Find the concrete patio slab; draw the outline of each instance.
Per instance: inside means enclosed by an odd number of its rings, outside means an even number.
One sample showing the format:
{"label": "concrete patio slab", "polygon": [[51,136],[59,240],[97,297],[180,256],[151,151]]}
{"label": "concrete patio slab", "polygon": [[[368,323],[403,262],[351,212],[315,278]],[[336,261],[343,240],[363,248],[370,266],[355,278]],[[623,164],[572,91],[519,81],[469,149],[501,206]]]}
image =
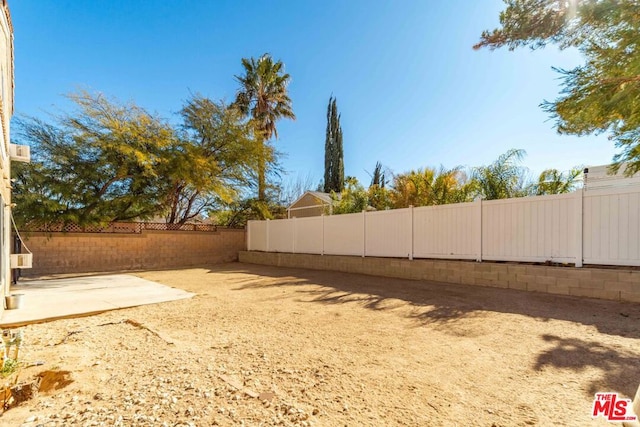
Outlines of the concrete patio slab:
{"label": "concrete patio slab", "polygon": [[95,314],[111,310],[190,298],[195,294],[130,275],[124,274],[89,276],[72,278],[22,281],[19,285],[11,287],[11,294],[23,294],[21,308],[12,310],[5,310],[0,321],[0,328],[13,327],[65,318]]}

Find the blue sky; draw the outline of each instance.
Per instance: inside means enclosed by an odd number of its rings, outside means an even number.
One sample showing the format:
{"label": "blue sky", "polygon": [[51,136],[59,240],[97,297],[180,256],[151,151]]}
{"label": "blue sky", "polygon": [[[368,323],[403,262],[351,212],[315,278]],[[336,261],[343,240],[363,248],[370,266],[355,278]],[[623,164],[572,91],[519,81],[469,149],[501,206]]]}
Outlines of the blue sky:
{"label": "blue sky", "polygon": [[538,104],[558,96],[560,81],[551,66],[570,68],[582,61],[577,52],[548,49],[540,51],[472,50],[482,31],[496,27],[502,0],[398,1],[310,1],[170,0],[142,1],[120,0],[10,0],[15,33],[16,113],[37,116],[69,107],[62,95],[82,87],[101,92],[122,101],[131,101],[171,119],[192,91],[213,98],[233,99],[237,86],[234,76],[242,72],[240,59],[268,52],[284,62],[292,80],[289,88],[297,121],[281,121],[276,147],[285,154],[283,165],[292,177],[312,175],[315,183],[322,178],[327,104],[330,94],[336,95],[344,134],[345,172],[367,183],[377,160],[396,173],[427,166],[473,166],[490,163],[509,148],[523,148],[528,154],[524,162],[534,174],[551,167],[566,171],[576,165],[608,164],[616,150],[605,135],[594,137],[559,136]]}

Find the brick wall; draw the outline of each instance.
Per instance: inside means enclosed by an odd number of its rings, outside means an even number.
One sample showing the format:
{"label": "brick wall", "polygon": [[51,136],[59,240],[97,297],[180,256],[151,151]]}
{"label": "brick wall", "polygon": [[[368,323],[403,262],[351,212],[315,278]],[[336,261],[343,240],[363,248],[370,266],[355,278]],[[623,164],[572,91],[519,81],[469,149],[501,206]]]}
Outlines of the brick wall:
{"label": "brick wall", "polygon": [[506,288],[555,294],[571,295],[632,302],[640,302],[640,271],[629,269],[579,268],[497,263],[480,263],[469,261],[425,260],[415,260],[350,256],[314,255],[283,253],[251,252],[244,251],[239,253],[239,260],[243,262],[288,267],[328,270],[391,277]]}
{"label": "brick wall", "polygon": [[237,260],[238,252],[246,248],[245,230],[226,230],[222,229],[215,232],[158,231],[145,230],[141,234],[79,233],[22,233],[26,245],[33,253],[33,268],[22,270],[24,276],[35,276],[59,273],[98,272],[145,269],[160,269],[227,262]]}

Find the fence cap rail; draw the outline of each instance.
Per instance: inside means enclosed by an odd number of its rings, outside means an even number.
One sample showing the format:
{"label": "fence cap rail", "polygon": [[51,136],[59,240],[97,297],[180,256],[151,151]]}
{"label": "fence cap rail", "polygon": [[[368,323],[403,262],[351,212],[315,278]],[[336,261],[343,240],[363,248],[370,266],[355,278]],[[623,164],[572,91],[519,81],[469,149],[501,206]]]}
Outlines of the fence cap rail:
{"label": "fence cap rail", "polygon": [[[505,262],[566,263],[581,267],[585,264],[640,266],[640,251],[638,247],[640,212],[638,205],[640,198],[640,184],[614,188],[580,189],[572,193],[493,200],[479,200],[474,202],[379,211],[272,221],[251,221],[248,225],[247,249],[287,253],[299,252],[344,255],[375,256],[399,258],[464,258]],[[482,282],[498,279],[490,277],[473,277]]]}
{"label": "fence cap rail", "polygon": [[76,224],[51,224],[35,226],[27,226],[22,229],[26,232],[38,232],[55,233],[59,232],[66,233],[101,233],[124,234],[141,234],[143,230],[158,231],[181,231],[204,232],[216,232],[221,229],[234,229],[236,228],[222,227],[212,224],[187,223],[183,224],[162,223],[148,222],[115,222],[102,226],[98,225],[84,226]]}

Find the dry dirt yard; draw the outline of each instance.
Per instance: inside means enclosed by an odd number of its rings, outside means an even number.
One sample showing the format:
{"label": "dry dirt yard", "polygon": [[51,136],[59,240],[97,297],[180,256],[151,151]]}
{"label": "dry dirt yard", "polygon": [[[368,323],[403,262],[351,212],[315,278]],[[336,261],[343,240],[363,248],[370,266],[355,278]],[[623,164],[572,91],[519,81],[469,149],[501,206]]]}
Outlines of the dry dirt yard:
{"label": "dry dirt yard", "polygon": [[640,381],[640,305],[564,297],[500,289],[462,286],[338,273],[232,263],[213,267],[139,273],[141,277],[197,293],[193,299],[140,307],[26,327],[22,361],[45,361],[45,365],[22,369],[21,380],[45,371],[55,371],[44,376],[43,390],[37,397],[9,410],[0,417],[0,425],[53,426],[115,425],[128,426],[292,425],[323,426],[511,426],[606,425],[605,421],[589,416],[595,391],[615,391],[632,398]]}

